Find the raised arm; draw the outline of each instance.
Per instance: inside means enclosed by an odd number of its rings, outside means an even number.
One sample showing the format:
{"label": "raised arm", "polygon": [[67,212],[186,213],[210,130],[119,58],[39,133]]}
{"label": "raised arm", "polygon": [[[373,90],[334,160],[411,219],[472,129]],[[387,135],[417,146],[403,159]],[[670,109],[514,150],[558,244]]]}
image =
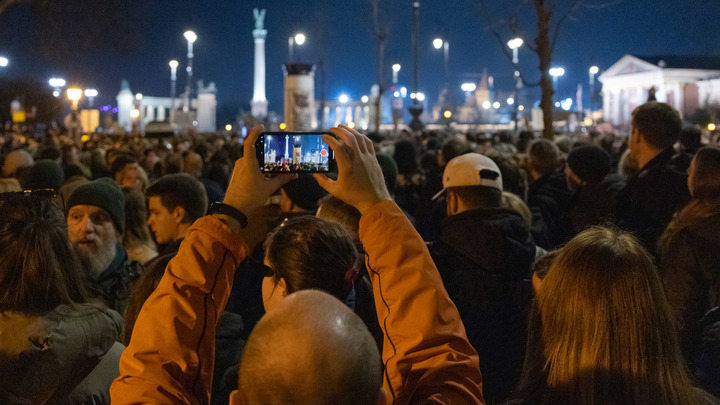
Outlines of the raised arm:
{"label": "raised arm", "polygon": [[469,342],[457,310],[444,289],[441,278],[422,239],[387,193],[381,171],[376,159],[372,143],[367,137],[345,127],[331,129],[341,141],[328,137],[326,141],[335,152],[339,170],[338,181],[333,181],[321,175],[316,175],[319,184],[332,194],[361,211],[360,238],[367,253],[366,262],[371,277],[378,316],[384,335],[382,359],[385,366],[384,387],[393,404],[424,403],[483,403],[481,378],[477,354]]}
{"label": "raised arm", "polygon": [[[171,260],[159,285],[143,306],[136,323],[131,341],[120,360],[120,375],[110,389],[112,404],[159,403],[209,404],[212,384],[215,330],[218,319],[227,302],[236,268],[249,253],[245,241],[245,230],[238,221],[226,215],[217,214],[198,219],[190,229],[175,258]],[[264,203],[267,197],[296,175],[284,175],[269,179],[261,174],[256,158],[254,144],[263,127],[257,127],[250,131],[244,146],[244,157],[236,162],[224,203],[241,211],[253,222],[252,213]]]}

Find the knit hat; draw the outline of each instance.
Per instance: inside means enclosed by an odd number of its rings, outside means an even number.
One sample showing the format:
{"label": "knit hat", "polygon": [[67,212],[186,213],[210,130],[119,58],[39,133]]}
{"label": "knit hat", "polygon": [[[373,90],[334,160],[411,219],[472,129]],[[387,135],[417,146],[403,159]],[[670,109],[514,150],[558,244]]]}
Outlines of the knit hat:
{"label": "knit hat", "polygon": [[595,184],[600,183],[611,171],[611,162],[609,154],[604,150],[596,146],[586,145],[571,150],[566,159],[568,166],[576,176],[585,182]]}
{"label": "knit hat", "polygon": [[17,149],[8,153],[5,159],[2,168],[2,173],[4,177],[14,177],[18,169],[22,167],[32,166],[34,162],[33,158],[26,150],[22,149]]}
{"label": "knit hat", "polygon": [[304,210],[309,211],[317,210],[318,201],[328,193],[317,183],[317,182],[312,175],[306,174],[300,174],[298,178],[289,182],[283,186],[283,189],[292,202]]}
{"label": "knit hat", "polygon": [[64,177],[63,170],[57,162],[45,159],[37,161],[33,166],[21,170],[19,174],[19,180],[22,186],[25,190],[42,189],[48,189],[59,190],[64,181]]}
{"label": "knit hat", "polygon": [[495,188],[501,191],[503,190],[501,173],[496,163],[486,156],[476,153],[467,153],[454,158],[447,163],[443,175],[443,189],[432,198],[434,200],[441,196],[448,188],[464,186],[483,186]]}
{"label": "knit hat", "polygon": [[393,157],[387,154],[382,153],[378,153],[376,157],[382,171],[386,186],[391,195],[394,195],[397,182],[398,172],[398,167]]}
{"label": "knit hat", "polygon": [[124,203],[124,197],[121,190],[112,179],[104,177],[84,184],[78,187],[73,191],[68,200],[66,210],[69,211],[73,206],[80,205],[85,205],[96,206],[105,210],[111,217],[116,228],[119,232],[123,232],[125,222]]}

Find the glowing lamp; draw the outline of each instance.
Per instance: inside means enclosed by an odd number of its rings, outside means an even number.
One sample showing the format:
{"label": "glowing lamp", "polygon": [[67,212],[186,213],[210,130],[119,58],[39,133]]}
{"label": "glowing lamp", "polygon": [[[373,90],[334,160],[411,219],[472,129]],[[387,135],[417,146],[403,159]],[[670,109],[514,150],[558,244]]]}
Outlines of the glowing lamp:
{"label": "glowing lamp", "polygon": [[81,89],[77,88],[68,88],[67,93],[68,99],[74,102],[75,102],[81,99],[83,93]]}

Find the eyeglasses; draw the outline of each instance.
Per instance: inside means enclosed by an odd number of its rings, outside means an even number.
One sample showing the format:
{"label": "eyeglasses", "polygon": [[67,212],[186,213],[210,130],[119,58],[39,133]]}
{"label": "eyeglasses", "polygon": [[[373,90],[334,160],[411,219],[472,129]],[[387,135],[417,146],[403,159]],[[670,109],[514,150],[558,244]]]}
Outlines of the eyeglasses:
{"label": "eyeglasses", "polygon": [[264,278],[265,277],[274,277],[275,274],[272,268],[268,266],[263,263],[260,263],[261,267],[261,272]]}

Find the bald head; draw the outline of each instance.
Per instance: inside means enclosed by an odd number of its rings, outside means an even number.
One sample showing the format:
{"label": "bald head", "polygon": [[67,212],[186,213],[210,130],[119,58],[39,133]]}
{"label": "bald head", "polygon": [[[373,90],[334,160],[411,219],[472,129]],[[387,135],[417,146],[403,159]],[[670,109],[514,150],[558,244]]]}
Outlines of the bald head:
{"label": "bald head", "polygon": [[245,347],[239,371],[239,392],[245,404],[291,403],[296,404],[376,404],[381,390],[382,380],[380,356],[374,341],[361,319],[341,302],[327,293],[313,290],[304,290],[292,294],[287,297],[257,323]]}

